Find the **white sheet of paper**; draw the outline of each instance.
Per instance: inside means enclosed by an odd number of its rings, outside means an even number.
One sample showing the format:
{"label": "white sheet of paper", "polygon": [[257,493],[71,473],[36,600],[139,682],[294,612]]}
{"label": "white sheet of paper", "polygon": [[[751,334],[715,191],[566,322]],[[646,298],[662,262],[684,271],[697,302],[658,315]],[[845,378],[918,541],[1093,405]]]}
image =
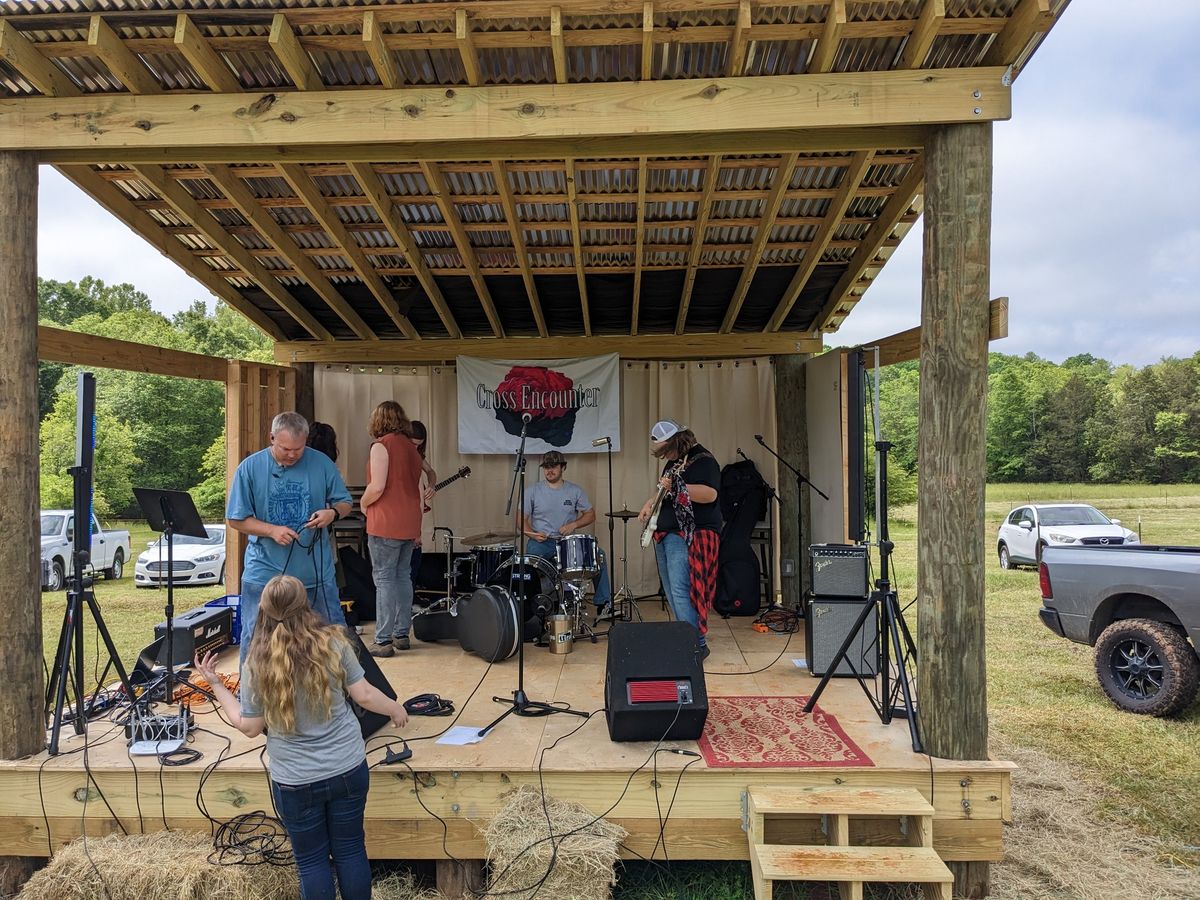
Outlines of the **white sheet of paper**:
{"label": "white sheet of paper", "polygon": [[480,726],[465,726],[459,725],[448,730],[436,743],[457,746],[461,746],[480,742],[484,738],[479,734]]}
{"label": "white sheet of paper", "polygon": [[802,668],[806,666],[806,659],[802,658],[793,658],[793,662],[796,667]]}

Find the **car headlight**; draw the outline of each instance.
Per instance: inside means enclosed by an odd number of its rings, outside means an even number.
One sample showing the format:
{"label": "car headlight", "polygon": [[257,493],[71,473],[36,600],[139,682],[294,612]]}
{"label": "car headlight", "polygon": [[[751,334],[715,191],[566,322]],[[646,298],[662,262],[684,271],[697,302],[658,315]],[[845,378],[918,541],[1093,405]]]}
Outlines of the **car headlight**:
{"label": "car headlight", "polygon": [[140,565],[148,565],[151,561],[150,557],[144,554],[141,554],[137,559],[137,563]]}
{"label": "car headlight", "polygon": [[197,558],[194,561],[198,563],[209,562],[217,560],[220,556],[219,552],[212,554]]}
{"label": "car headlight", "polygon": [[1052,532],[1047,534],[1051,541],[1058,543],[1063,543],[1068,544],[1076,542],[1077,539],[1073,536],[1065,534],[1053,533]]}
{"label": "car headlight", "polygon": [[1124,540],[1125,544],[1135,544],[1140,543],[1140,538],[1138,534],[1134,532],[1128,532]]}

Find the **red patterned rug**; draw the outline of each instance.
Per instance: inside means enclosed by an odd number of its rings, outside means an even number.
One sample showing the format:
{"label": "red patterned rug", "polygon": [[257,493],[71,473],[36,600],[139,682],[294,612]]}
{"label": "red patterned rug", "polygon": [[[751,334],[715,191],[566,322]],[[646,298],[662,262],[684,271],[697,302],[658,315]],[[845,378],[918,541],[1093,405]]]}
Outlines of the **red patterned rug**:
{"label": "red patterned rug", "polygon": [[764,696],[710,697],[707,720],[698,744],[708,767],[865,767],[874,765],[870,758],[849,738],[833,716],[816,706],[810,715],[803,711],[807,697],[770,697]]}

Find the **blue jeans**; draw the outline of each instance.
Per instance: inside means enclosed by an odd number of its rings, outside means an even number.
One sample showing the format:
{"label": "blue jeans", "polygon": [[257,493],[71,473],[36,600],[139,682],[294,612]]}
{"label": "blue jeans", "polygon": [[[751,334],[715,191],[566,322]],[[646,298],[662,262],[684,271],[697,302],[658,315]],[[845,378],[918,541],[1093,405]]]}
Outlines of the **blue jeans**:
{"label": "blue jeans", "polygon": [[675,533],[668,533],[655,546],[656,559],[664,593],[669,603],[675,620],[688,623],[697,629],[700,647],[706,644],[704,635],[699,635],[699,618],[690,596],[690,571],[688,555],[688,547],[682,535]]}
{"label": "blue jeans", "polygon": [[373,579],[376,587],[376,621],[375,642],[380,645],[388,643],[395,638],[407,637],[411,626],[412,615],[413,587],[411,561],[415,540],[400,540],[368,535],[368,547],[371,555]]}
{"label": "blue jeans", "polygon": [[[249,582],[242,582],[240,590],[240,642],[239,653],[240,663],[244,665],[247,652],[253,634],[262,593],[266,585]],[[332,581],[313,587],[306,588],[308,597],[314,611],[331,624],[345,625],[345,617],[340,606],[340,598],[336,581]]]}
{"label": "blue jeans", "polygon": [[[602,606],[611,599],[611,589],[606,558],[603,550],[598,548],[598,554],[599,574],[592,578],[594,593],[593,601],[597,607]],[[526,539],[526,554],[541,557],[553,562],[557,561],[557,542],[553,540],[540,541],[532,539]]]}
{"label": "blue jeans", "polygon": [[342,900],[369,900],[371,893],[371,871],[365,847],[364,814],[369,784],[368,764],[364,761],[349,772],[305,785],[284,785],[271,781],[271,790],[277,811],[290,838],[299,874],[302,900],[335,900],[334,869]]}

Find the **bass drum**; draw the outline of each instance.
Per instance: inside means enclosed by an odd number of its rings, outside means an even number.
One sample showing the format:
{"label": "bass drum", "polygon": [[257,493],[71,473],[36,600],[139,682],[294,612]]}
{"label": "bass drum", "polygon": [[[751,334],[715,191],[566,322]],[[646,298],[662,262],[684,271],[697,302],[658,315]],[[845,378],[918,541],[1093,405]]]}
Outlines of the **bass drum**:
{"label": "bass drum", "polygon": [[524,610],[526,619],[536,615],[544,616],[553,612],[562,599],[562,579],[555,565],[550,561],[541,557],[528,555],[521,558],[513,556],[501,563],[491,577],[489,585],[504,587],[518,602],[524,592],[525,601]]}
{"label": "bass drum", "polygon": [[490,662],[502,661],[516,654],[522,632],[525,640],[535,640],[542,628],[538,618],[527,619],[519,614],[519,604],[509,591],[500,586],[490,585],[478,589],[459,601],[457,609],[457,637],[463,649]]}

